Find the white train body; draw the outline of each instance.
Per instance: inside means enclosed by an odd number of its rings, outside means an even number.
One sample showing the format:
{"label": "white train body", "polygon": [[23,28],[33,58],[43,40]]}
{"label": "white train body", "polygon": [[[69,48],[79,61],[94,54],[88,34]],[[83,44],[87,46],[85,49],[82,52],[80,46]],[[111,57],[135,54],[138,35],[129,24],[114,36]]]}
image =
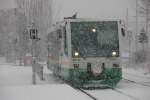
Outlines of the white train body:
{"label": "white train body", "polygon": [[84,72],[91,73],[95,77],[99,75],[103,72],[104,68],[106,69],[115,68],[121,68],[121,56],[124,49],[123,50],[122,40],[126,38],[126,35],[124,30],[124,26],[123,26],[121,21],[119,20],[109,20],[89,19],[66,19],[62,22],[58,23],[54,26],[49,29],[48,32],[47,38],[48,46],[48,68],[52,70],[55,74],[65,79],[66,80],[70,80],[70,69],[72,70],[77,69],[81,70]]}

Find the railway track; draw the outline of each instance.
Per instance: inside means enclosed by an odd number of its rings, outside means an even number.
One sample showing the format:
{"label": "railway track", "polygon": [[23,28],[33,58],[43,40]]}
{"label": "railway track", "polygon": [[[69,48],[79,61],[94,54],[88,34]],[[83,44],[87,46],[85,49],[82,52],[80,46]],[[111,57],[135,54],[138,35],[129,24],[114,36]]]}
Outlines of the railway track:
{"label": "railway track", "polygon": [[88,93],[85,91],[83,89],[72,86],[70,83],[66,82],[64,82],[76,90],[80,91],[81,92],[86,95],[93,100],[98,100],[98,99],[89,93]]}
{"label": "railway track", "polygon": [[[114,88],[112,88],[112,90],[119,93],[127,96],[135,100],[141,100],[138,98],[133,96],[121,91],[121,90]],[[129,82],[130,82],[134,84],[141,85],[141,86],[150,87],[150,85],[149,85],[142,83],[131,80],[124,78],[122,79]]]}
{"label": "railway track", "polygon": [[128,94],[121,91],[117,89],[113,88],[112,90],[116,92],[126,96],[134,100],[141,100],[139,99],[138,98]]}
{"label": "railway track", "polygon": [[[98,90],[102,91],[101,90],[103,89],[92,89],[92,91],[90,90],[79,88],[77,88],[71,85],[70,83],[63,80],[64,82],[65,83],[72,87],[74,89],[81,92],[82,93],[86,95],[90,98],[92,99],[90,100],[104,100],[102,99],[106,100],[106,99],[101,97],[101,95],[102,95],[104,94],[96,95],[92,93],[94,91],[96,93],[100,92]],[[116,92],[117,94],[115,95],[119,94],[117,95],[123,95],[121,96],[125,98],[123,99],[127,98],[127,100],[142,100],[140,97],[140,99],[137,97],[126,92],[123,91],[125,90],[122,90],[115,88],[110,87],[108,90],[108,91],[112,91],[113,93]],[[142,83],[140,83],[130,80],[123,78],[123,80],[130,82],[133,84],[136,84],[148,87],[150,87],[150,86]],[[107,91],[106,94],[108,93]]]}
{"label": "railway track", "polygon": [[[102,95],[104,94],[102,94],[101,93],[100,91],[102,91],[102,89],[91,89],[89,90],[75,87],[70,84],[70,82],[68,82],[62,79],[62,81],[74,89],[86,95],[92,100],[106,100],[106,98],[102,98],[101,96]],[[116,94],[121,95],[123,95],[121,96],[128,99],[126,100],[142,100],[138,98],[137,97],[125,92],[122,90],[115,88],[110,87],[109,89],[108,87],[108,91],[110,92],[110,91],[115,94],[118,95]],[[125,80],[132,83],[133,84],[138,84],[134,82],[130,80],[130,81],[126,79],[123,80]],[[109,93],[107,91],[106,92],[102,92],[104,93],[105,96],[105,94]],[[101,94],[99,95],[95,95],[95,94],[96,93],[97,94],[98,92]],[[94,94],[93,95],[93,90],[95,92]],[[112,98],[113,100],[113,97]]]}
{"label": "railway track", "polygon": [[[65,83],[72,87],[74,89],[86,95],[92,100],[108,100],[104,97],[103,99],[102,96],[103,94],[101,94],[102,89],[94,89],[90,90],[79,88],[77,88],[73,86],[68,82],[67,82],[64,80],[63,79],[64,83]],[[115,94],[116,94],[116,96],[115,100],[117,98],[118,99],[117,95],[118,96],[120,96],[120,94],[122,98],[128,100],[143,100],[141,98],[137,96],[124,91],[123,89],[111,88],[111,86],[108,90],[110,93],[110,91]],[[135,81],[123,78],[123,80],[126,80],[123,82],[129,82],[133,84],[136,84],[141,85],[146,87],[150,87],[150,86],[142,83],[135,82]],[[108,93],[107,91],[102,93],[104,93],[105,94],[104,95]],[[99,93],[101,95],[95,95]],[[111,98],[114,99],[114,97]],[[94,94],[93,92],[94,90]]]}
{"label": "railway track", "polygon": [[132,83],[144,86],[149,87],[150,87],[150,85],[139,82],[134,81],[129,79],[123,78],[125,80]]}
{"label": "railway track", "polygon": [[90,97],[90,98],[94,100],[99,100],[97,98],[83,90],[84,89],[79,88],[78,90],[79,90],[83,93]]}
{"label": "railway track", "polygon": [[[93,100],[103,100],[101,99],[97,99],[99,98],[93,95],[92,96],[92,92],[91,94],[89,89],[89,92],[86,92],[86,90],[79,88],[73,87],[72,85],[68,84],[68,85],[77,90],[78,90],[84,94],[85,94]],[[129,98],[133,100],[141,100],[133,96],[123,92],[118,89],[114,88],[110,88],[112,87],[108,88],[110,90],[118,93]],[[100,89],[96,89],[94,90],[98,90]],[[93,91],[93,90],[92,89],[92,91]]]}
{"label": "railway track", "polygon": [[150,77],[146,77],[138,75],[137,75],[130,73],[124,72],[125,74],[130,75],[136,77],[144,78],[149,80],[150,78]]}

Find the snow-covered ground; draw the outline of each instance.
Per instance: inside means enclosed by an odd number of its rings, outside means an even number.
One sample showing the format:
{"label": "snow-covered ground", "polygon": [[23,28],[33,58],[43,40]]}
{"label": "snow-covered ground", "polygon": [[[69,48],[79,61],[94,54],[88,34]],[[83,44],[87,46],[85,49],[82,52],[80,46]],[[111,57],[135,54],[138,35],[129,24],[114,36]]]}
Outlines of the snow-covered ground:
{"label": "snow-covered ground", "polygon": [[127,96],[114,91],[110,89],[104,89],[100,90],[86,90],[86,92],[87,92],[99,100],[133,100],[133,99]]}
{"label": "snow-covered ground", "polygon": [[88,96],[74,89],[68,85],[64,84],[61,80],[53,76],[51,72],[46,69],[46,65],[44,68],[44,79],[42,82],[37,76],[37,85],[32,85],[32,70],[31,66],[26,67],[22,66],[16,66],[13,64],[8,64],[1,60],[0,65],[0,100],[52,100],[50,99],[55,100],[91,100]]}
{"label": "snow-covered ground", "polygon": [[[30,66],[18,66],[18,64],[16,65],[11,63],[7,64],[9,63],[6,63],[4,59],[0,58],[0,87],[13,86],[17,86],[32,85],[32,67]],[[47,69],[46,64],[44,67],[44,79],[43,81],[38,78],[40,77],[36,76],[36,81],[38,85],[43,84],[60,84],[64,82],[62,81],[56,77],[53,76],[52,72]]]}
{"label": "snow-covered ground", "polygon": [[150,74],[145,71],[142,69],[138,69],[128,68],[124,68],[123,71],[124,74],[123,75],[124,78],[138,82],[139,82],[142,83],[140,82],[147,84],[145,83],[149,83],[150,85]]}
{"label": "snow-covered ground", "polygon": [[[135,69],[137,70],[130,68],[125,69],[127,68],[123,69],[123,77],[124,79],[121,80],[119,84],[118,84],[114,90],[110,89],[98,90],[86,90],[87,92],[95,97],[99,100],[150,100],[150,78],[149,74],[145,74],[145,71],[141,69]],[[129,80],[133,81],[135,82],[132,82],[128,81]],[[144,86],[144,85],[148,85],[149,86]],[[126,79],[129,79],[127,80],[125,80]],[[138,83],[133,83],[136,82]]]}
{"label": "snow-covered ground", "polygon": [[120,92],[127,96],[137,100],[150,100],[150,87],[149,87],[142,85],[134,83],[124,80],[123,80],[117,85],[116,89]]}
{"label": "snow-covered ground", "polygon": [[[13,64],[8,64],[2,59],[0,59],[0,100],[51,100],[49,99],[56,100],[93,100],[80,91],[77,90],[64,83],[64,82],[57,78],[53,76],[51,72],[47,69],[45,65],[44,69],[44,79],[46,80],[41,81],[37,76],[37,85],[32,85],[32,68],[29,66],[26,67],[22,66],[17,66]],[[150,100],[150,87],[142,85],[143,84],[147,84],[145,85],[150,85],[150,78],[149,74],[145,74],[144,70],[138,69],[132,69],[127,68],[123,69],[123,77],[124,79],[117,86],[114,90],[110,89],[87,90],[84,90],[88,93],[99,100]],[[131,80],[142,84],[137,84],[126,80],[125,79]]]}
{"label": "snow-covered ground", "polygon": [[87,96],[84,94],[80,92],[75,90],[69,86],[64,84],[57,84],[53,85],[55,84],[51,85],[53,84],[49,85],[38,85],[34,86],[32,85],[28,86],[14,87],[10,87],[0,88],[0,100],[93,100],[91,99]]}
{"label": "snow-covered ground", "polygon": [[32,83],[32,79],[31,75],[32,77],[32,72],[31,67],[29,67],[15,66],[6,64],[4,65],[0,65],[0,87],[9,86],[14,86],[27,85],[31,85]]}

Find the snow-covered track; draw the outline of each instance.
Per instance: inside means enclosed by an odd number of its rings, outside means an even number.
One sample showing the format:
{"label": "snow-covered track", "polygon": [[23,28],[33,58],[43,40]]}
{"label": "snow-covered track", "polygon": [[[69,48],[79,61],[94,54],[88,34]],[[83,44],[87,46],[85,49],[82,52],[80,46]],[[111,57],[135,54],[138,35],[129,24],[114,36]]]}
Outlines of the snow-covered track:
{"label": "snow-covered track", "polygon": [[71,84],[69,84],[71,83],[66,81],[64,80],[63,79],[64,83],[66,83],[67,84],[73,88],[81,92],[86,95],[93,100],[98,100],[98,99],[89,93],[88,93],[82,89],[80,88],[75,87]]}
{"label": "snow-covered track", "polygon": [[[122,100],[140,100],[142,100],[138,98],[127,93],[121,91],[121,90],[115,88],[112,88],[108,89],[102,89],[88,90],[82,90],[87,92],[85,93],[87,93],[94,96],[94,98],[98,98],[95,100],[111,100],[109,99],[111,98],[108,99],[108,97],[106,97],[107,93],[109,97],[110,95],[109,93],[111,92],[112,94],[111,95],[114,95],[112,96],[111,97],[112,100],[117,100],[115,99],[120,100],[121,100],[120,98],[122,97]],[[93,94],[93,91],[95,91],[95,94]],[[98,94],[100,95],[97,95]],[[102,96],[103,95],[105,96]]]}
{"label": "snow-covered track", "polygon": [[143,78],[149,80],[150,78],[150,77],[146,77],[138,75],[132,73],[124,72],[124,74],[136,77],[141,78]]}
{"label": "snow-covered track", "polygon": [[141,100],[139,99],[138,98],[128,94],[119,90],[115,88],[111,89],[116,92],[126,96],[134,100]]}
{"label": "snow-covered track", "polygon": [[[119,94],[123,95],[131,99],[131,100],[141,100],[131,95],[130,95],[129,94],[125,93],[115,88],[110,88],[110,90],[111,90]],[[92,100],[101,100],[94,96],[90,92],[86,92],[86,90],[79,88],[73,87],[72,85],[69,84],[68,85],[70,85],[73,88],[80,91],[90,97]],[[93,89],[93,90],[99,90],[99,89]],[[101,90],[101,89],[100,89]],[[103,99],[103,98],[102,99]]]}
{"label": "snow-covered track", "polygon": [[149,87],[150,87],[150,85],[139,82],[134,81],[129,79],[123,78],[124,80],[132,83],[144,86]]}
{"label": "snow-covered track", "polygon": [[97,98],[83,90],[84,89],[78,88],[77,88],[73,86],[72,85],[67,83],[68,85],[75,89],[80,91],[81,92],[85,94],[93,100],[99,100]]}
{"label": "snow-covered track", "polygon": [[79,90],[83,93],[87,95],[94,100],[98,100],[98,99],[85,91],[83,89],[79,88],[77,89]]}

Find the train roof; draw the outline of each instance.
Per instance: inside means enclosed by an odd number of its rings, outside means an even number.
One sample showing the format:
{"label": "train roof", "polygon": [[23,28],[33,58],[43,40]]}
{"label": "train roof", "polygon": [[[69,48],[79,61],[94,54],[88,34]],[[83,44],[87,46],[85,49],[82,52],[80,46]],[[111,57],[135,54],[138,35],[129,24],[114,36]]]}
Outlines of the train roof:
{"label": "train roof", "polygon": [[84,22],[89,21],[87,22],[92,21],[123,21],[120,19],[105,19],[91,18],[78,18],[76,19],[64,19],[65,22],[77,22],[86,21]]}
{"label": "train roof", "polygon": [[124,23],[123,20],[119,19],[106,19],[92,18],[77,18],[75,19],[65,19],[62,21],[56,22],[56,24],[54,24],[47,30],[47,34],[49,34],[49,32],[55,31],[61,27],[64,26],[65,23],[68,22],[84,22],[97,21],[115,21],[120,22],[120,21]]}

